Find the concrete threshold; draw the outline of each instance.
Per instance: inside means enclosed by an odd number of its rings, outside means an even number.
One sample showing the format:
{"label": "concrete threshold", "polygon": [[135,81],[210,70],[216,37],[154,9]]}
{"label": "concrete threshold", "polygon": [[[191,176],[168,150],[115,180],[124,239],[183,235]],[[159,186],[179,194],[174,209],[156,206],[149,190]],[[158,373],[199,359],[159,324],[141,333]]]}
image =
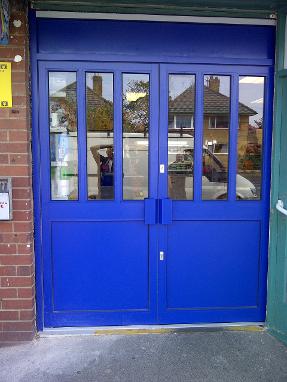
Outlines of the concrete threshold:
{"label": "concrete threshold", "polygon": [[265,322],[241,322],[239,323],[223,323],[201,324],[183,324],[161,325],[140,325],[118,326],[85,327],[72,327],[50,328],[46,328],[38,333],[40,338],[55,336],[73,336],[86,335],[90,336],[94,335],[98,336],[101,335],[130,335],[153,334],[160,334],[184,332],[197,332],[226,330],[227,331],[240,331],[257,332],[265,330]]}

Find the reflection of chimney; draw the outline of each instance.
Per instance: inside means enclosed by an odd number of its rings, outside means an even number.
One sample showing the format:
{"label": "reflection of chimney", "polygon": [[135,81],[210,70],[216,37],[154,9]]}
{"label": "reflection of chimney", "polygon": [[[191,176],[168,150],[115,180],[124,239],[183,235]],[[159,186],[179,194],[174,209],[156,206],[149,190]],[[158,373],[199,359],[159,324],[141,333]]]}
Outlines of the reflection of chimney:
{"label": "reflection of chimney", "polygon": [[102,97],[102,77],[97,75],[94,75],[93,78],[93,90],[95,94],[99,97]]}
{"label": "reflection of chimney", "polygon": [[208,81],[208,87],[215,92],[219,93],[220,85],[220,79],[217,77],[210,76],[209,80]]}

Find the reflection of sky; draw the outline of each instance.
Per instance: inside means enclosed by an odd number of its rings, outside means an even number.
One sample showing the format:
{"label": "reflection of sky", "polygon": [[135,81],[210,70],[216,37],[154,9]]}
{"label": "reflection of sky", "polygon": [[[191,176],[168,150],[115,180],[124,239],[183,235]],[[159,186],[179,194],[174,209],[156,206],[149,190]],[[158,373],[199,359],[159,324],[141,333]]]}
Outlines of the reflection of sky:
{"label": "reflection of sky", "polygon": [[[76,78],[76,72],[49,72],[49,87],[51,95],[63,89],[67,86],[75,82]],[[113,73],[86,73],[86,86],[93,90],[93,79],[94,75],[102,77],[102,94],[105,99],[112,101],[113,99]],[[141,82],[139,81],[148,82],[149,80],[149,74],[123,74],[123,92],[130,90],[130,86],[136,81]]]}
{"label": "reflection of sky", "polygon": [[[252,82],[252,77],[240,77],[240,79],[249,80],[249,82],[240,82],[239,87],[239,101],[258,113],[254,116],[250,116],[250,124],[253,124],[255,120],[257,121],[261,119],[263,115],[264,82],[261,78],[257,77],[253,77],[254,79]],[[186,75],[178,74],[173,74],[169,76],[169,95],[174,99],[191,86],[194,86],[195,82],[195,76],[187,74]],[[219,92],[224,95],[230,97],[230,76],[218,76],[214,73],[213,77],[218,77],[220,80],[220,87]],[[207,86],[207,80],[211,77],[206,75],[204,78],[204,85]]]}
{"label": "reflection of sky", "polygon": [[[191,86],[194,86],[195,82],[195,76],[193,75],[188,75],[190,74],[182,75],[174,74],[169,76],[169,94],[172,98],[173,99],[177,97],[179,95],[185,90]],[[219,92],[229,97],[230,91],[230,77],[228,76],[221,76],[213,75],[214,77],[218,77],[220,80],[220,88]],[[204,76],[204,83],[206,87],[207,85],[207,80],[208,80],[210,76]]]}
{"label": "reflection of sky", "polygon": [[[52,95],[60,90],[62,90],[69,85],[76,81],[76,72],[49,72],[49,85],[50,95]],[[103,97],[108,100],[113,101],[113,73],[87,73],[86,78],[86,82],[87,86],[93,89],[93,75],[101,75],[102,81]]]}
{"label": "reflection of sky", "polygon": [[[219,88],[219,92],[227,97],[230,97],[230,82],[231,80],[229,76],[217,76],[216,74],[212,77],[218,77],[220,82]],[[212,76],[204,76],[204,85],[207,86],[208,84],[207,80]]]}
{"label": "reflection of sky", "polygon": [[[264,98],[264,83],[259,83],[262,81],[253,81],[256,83],[252,83],[252,77],[247,78],[251,79],[250,83],[242,81],[242,79],[246,79],[247,77],[240,77],[241,81],[239,86],[239,101],[257,112],[257,115],[250,117],[250,123],[253,124],[255,120],[260,120],[263,115],[263,102],[259,101]],[[182,93],[186,89],[195,84],[195,76],[190,74],[171,74],[169,77],[169,94],[173,99]],[[49,86],[50,94],[53,94],[76,81],[76,72],[49,72]],[[93,86],[93,76],[96,74],[101,76],[103,80],[102,85],[104,98],[111,101],[113,100],[113,73],[87,73],[86,79],[86,83],[92,90]],[[129,90],[130,82],[137,81],[149,81],[149,74],[123,74],[123,91],[124,93]],[[220,93],[229,96],[230,90],[230,76],[218,76],[220,80]],[[207,83],[206,81],[209,76],[205,76],[205,86]]]}
{"label": "reflection of sky", "polygon": [[76,73],[74,72],[50,72],[49,75],[49,85],[50,95],[51,95],[64,88],[74,82],[75,82],[76,78]]}
{"label": "reflection of sky", "polygon": [[93,79],[94,75],[101,76],[102,78],[102,97],[110,101],[113,101],[113,74],[111,73],[87,73],[86,78],[86,84],[89,88],[93,89]]}
{"label": "reflection of sky", "polygon": [[[215,74],[211,76],[215,77],[219,78],[220,82],[219,93],[220,93],[228,97],[230,97],[230,76],[219,76]],[[208,86],[208,79],[211,77],[210,75],[206,76],[208,75],[204,76],[204,85],[207,86]]]}
{"label": "reflection of sky", "polygon": [[135,82],[149,82],[149,74],[132,74],[124,73],[123,76],[123,94],[127,93],[126,92],[131,90],[131,88]]}
{"label": "reflection of sky", "polygon": [[191,86],[195,85],[195,76],[193,75],[183,75],[173,74],[169,76],[169,96],[173,99],[180,95],[184,91]]}
{"label": "reflection of sky", "polygon": [[[263,117],[263,109],[264,87],[264,83],[242,83],[242,81],[239,85],[239,101],[253,110],[257,112],[257,115],[253,116],[250,116],[249,121],[252,126],[255,120],[258,121]],[[245,77],[240,77],[240,79],[244,78]],[[262,102],[259,100],[262,99]]]}
{"label": "reflection of sky", "polygon": [[[103,97],[108,100],[112,101],[113,99],[113,75],[112,73],[88,73],[87,75],[86,82],[87,86],[93,89],[93,76],[96,74],[96,75],[100,75],[102,77],[102,81]],[[147,74],[123,74],[123,91],[124,93],[129,90],[130,86],[133,82],[138,81],[148,82],[149,80],[149,75]]]}

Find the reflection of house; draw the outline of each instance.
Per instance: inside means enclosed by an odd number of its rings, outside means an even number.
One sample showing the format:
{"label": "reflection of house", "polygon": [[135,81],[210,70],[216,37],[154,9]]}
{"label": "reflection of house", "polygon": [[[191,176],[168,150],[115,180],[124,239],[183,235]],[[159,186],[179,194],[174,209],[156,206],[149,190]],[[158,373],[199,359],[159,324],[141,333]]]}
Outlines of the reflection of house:
{"label": "reflection of house", "polygon": [[[230,116],[230,98],[220,92],[220,79],[217,77],[210,77],[204,89],[204,142],[214,153],[221,154],[226,154],[228,149],[229,128]],[[191,86],[174,99],[169,101],[169,130],[177,131],[183,128],[186,132],[188,128],[193,136],[194,120],[195,92],[195,86]],[[239,123],[238,146],[240,152],[240,142],[244,140],[244,147],[246,147],[246,141],[262,141],[257,136],[257,130],[254,134],[254,129],[250,129],[249,118],[257,114],[256,111],[239,102]],[[261,134],[262,129],[256,129],[261,131],[258,133]],[[224,163],[224,155],[221,158]]]}
{"label": "reflection of house", "polygon": [[[87,117],[87,131],[113,131],[113,103],[102,96],[102,77],[97,75],[92,76],[93,86],[92,90],[89,86],[86,87]],[[71,132],[76,129],[75,117],[76,115],[76,82],[74,82],[53,94],[50,99],[54,104],[54,109],[56,103],[66,114],[66,119],[69,121],[68,128]]]}

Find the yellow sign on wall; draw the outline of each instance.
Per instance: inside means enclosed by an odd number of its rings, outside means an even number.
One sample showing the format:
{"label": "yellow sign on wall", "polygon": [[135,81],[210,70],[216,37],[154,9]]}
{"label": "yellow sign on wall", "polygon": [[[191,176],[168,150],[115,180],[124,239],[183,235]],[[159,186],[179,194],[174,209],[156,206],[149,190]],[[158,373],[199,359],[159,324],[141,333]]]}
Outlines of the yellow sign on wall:
{"label": "yellow sign on wall", "polygon": [[0,108],[7,108],[12,107],[12,89],[11,70],[11,63],[5,62],[0,62]]}

